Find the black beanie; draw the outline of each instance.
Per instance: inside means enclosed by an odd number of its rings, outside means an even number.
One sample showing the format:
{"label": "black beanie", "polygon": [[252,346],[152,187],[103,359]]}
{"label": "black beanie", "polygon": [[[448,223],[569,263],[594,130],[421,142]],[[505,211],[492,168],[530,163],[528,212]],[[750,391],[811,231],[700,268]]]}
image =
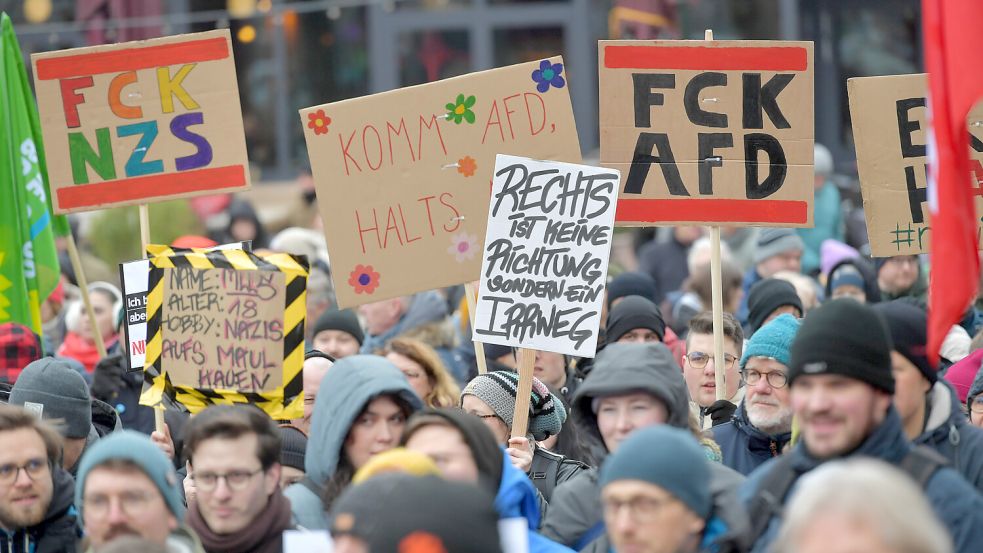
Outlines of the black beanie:
{"label": "black beanie", "polygon": [[649,274],[637,272],[626,272],[620,274],[612,279],[607,286],[607,296],[608,308],[617,299],[635,295],[641,296],[648,299],[653,300],[657,294],[657,285],[655,281]]}
{"label": "black beanie", "polygon": [[292,467],[305,472],[305,457],[308,438],[302,431],[295,427],[288,425],[283,425],[279,427],[279,432],[282,440],[281,455],[281,464],[284,466]]}
{"label": "black beanie", "polygon": [[321,314],[314,324],[312,336],[315,336],[322,331],[329,330],[337,330],[345,332],[352,335],[361,346],[364,339],[364,334],[357,317],[354,312],[348,309],[342,310],[330,309]]}
{"label": "black beanie", "polygon": [[660,310],[656,304],[644,297],[632,295],[625,297],[609,311],[608,319],[606,327],[606,339],[608,343],[613,343],[630,331],[637,328],[644,328],[652,330],[657,334],[660,341],[664,338],[666,325]]}
{"label": "black beanie", "polygon": [[804,313],[803,305],[793,285],[788,281],[772,278],[768,278],[755,283],[749,290],[747,303],[748,309],[748,324],[751,335],[762,326],[769,315],[778,308],[786,305],[795,307],[798,311],[800,318]]}
{"label": "black beanie", "polygon": [[879,303],[873,306],[886,320],[893,344],[893,349],[902,355],[918,368],[921,373],[930,383],[934,384],[938,378],[937,372],[927,359],[927,315],[926,311],[908,301],[897,300]]}
{"label": "black beanie", "polygon": [[882,317],[871,307],[849,298],[833,299],[814,310],[805,318],[791,347],[788,379],[790,387],[798,376],[817,374],[836,374],[856,379],[889,393],[894,394],[894,380],[891,368],[890,352],[893,346],[888,328]]}

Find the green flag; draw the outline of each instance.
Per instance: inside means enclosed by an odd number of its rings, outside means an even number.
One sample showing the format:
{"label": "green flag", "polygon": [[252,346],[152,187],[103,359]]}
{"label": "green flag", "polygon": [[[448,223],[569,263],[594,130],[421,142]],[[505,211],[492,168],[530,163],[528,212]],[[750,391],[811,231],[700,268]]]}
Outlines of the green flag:
{"label": "green flag", "polygon": [[65,217],[53,217],[38,115],[28,81],[21,52],[10,19],[6,13],[0,13],[0,125],[0,323],[12,321],[20,323],[41,334],[40,306],[58,284],[60,270],[54,238],[68,234],[69,230]]}

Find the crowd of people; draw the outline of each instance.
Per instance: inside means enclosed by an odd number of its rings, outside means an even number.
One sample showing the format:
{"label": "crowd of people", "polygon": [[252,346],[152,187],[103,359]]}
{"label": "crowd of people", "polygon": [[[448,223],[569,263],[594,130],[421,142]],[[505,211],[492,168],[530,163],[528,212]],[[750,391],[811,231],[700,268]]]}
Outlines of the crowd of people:
{"label": "crowd of people", "polygon": [[[609,278],[596,357],[580,359],[546,351],[536,353],[526,435],[512,436],[520,386],[515,349],[486,343],[483,374],[479,372],[462,287],[424,292],[341,310],[331,306],[330,267],[322,242],[300,228],[268,237],[254,210],[235,201],[224,241],[252,240],[252,247],[307,255],[312,260],[303,377],[303,416],[278,422],[251,404],[215,405],[192,415],[170,408],[160,429],[152,409],[139,404],[143,374],[129,372],[121,341],[123,293],[112,282],[94,282],[88,287],[98,324],[83,317],[71,271],[43,306],[44,337],[12,322],[0,326],[0,550],[12,553],[107,552],[282,552],[285,532],[328,532],[337,553],[398,552],[794,553],[876,551],[888,553],[972,553],[983,541],[983,342],[976,307],[948,334],[938,366],[926,354],[926,269],[917,255],[869,260],[838,241],[838,223],[810,229],[742,229],[724,234],[724,367],[716,367],[710,298],[708,242],[699,227],[675,227],[637,246],[637,265]],[[184,237],[184,245],[216,244],[206,237]],[[831,196],[820,173],[816,198]],[[97,338],[109,348],[107,357],[98,355]]]}

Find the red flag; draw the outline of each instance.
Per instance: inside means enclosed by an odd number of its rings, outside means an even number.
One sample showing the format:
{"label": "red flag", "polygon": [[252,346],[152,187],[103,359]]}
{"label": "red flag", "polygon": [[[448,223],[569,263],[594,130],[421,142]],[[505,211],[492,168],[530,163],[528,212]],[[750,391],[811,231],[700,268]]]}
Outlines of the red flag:
{"label": "red flag", "polygon": [[922,11],[926,68],[928,72],[929,92],[928,104],[931,129],[928,148],[930,170],[929,195],[932,214],[932,275],[930,286],[928,345],[930,360],[937,363],[942,342],[953,324],[958,322],[976,294],[980,268],[978,254],[977,217],[972,189],[967,122],[968,112],[983,95],[983,74],[978,53],[983,45],[983,4],[978,0],[922,0]]}

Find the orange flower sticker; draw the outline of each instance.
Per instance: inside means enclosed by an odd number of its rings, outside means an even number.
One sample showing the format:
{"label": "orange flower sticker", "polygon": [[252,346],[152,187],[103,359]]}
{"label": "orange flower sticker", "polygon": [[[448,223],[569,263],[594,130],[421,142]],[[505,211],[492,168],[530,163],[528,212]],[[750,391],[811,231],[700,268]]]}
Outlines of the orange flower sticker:
{"label": "orange flower sticker", "polygon": [[318,110],[315,112],[307,114],[309,119],[308,126],[309,128],[313,129],[316,135],[327,134],[329,130],[329,126],[332,122],[331,118],[325,115],[324,110]]}
{"label": "orange flower sticker", "polygon": [[468,155],[458,160],[458,172],[466,177],[470,177],[474,175],[477,168],[476,161]]}
{"label": "orange flower sticker", "polygon": [[356,294],[372,294],[378,287],[380,283],[380,274],[374,271],[372,265],[364,265],[358,264],[350,274],[348,284],[353,287]]}
{"label": "orange flower sticker", "polygon": [[401,540],[398,546],[398,553],[448,553],[441,539],[434,534],[422,531],[417,531],[408,535]]}

